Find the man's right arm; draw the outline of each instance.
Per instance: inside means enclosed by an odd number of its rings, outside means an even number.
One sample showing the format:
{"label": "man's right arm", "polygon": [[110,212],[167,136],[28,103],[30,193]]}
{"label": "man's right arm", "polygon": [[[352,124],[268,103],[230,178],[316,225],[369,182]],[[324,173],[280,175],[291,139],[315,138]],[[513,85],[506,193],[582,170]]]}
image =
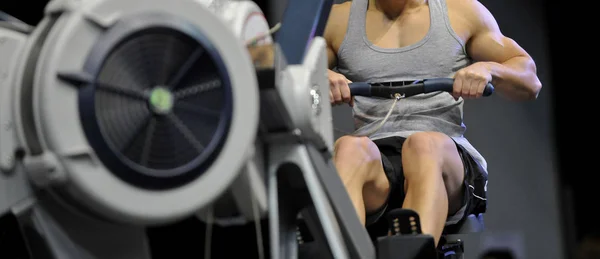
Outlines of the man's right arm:
{"label": "man's right arm", "polygon": [[337,62],[337,56],[334,50],[333,43],[335,36],[335,30],[336,24],[334,21],[336,5],[335,4],[332,8],[324,33],[324,39],[326,40],[327,46],[327,51],[328,65],[329,69],[331,69],[335,67]]}
{"label": "man's right arm", "polygon": [[327,47],[327,53],[328,63],[328,67],[330,70],[334,68],[337,64],[337,55],[336,55],[334,50],[332,49],[330,44],[328,42]]}
{"label": "man's right arm", "polygon": [[349,15],[349,11],[351,2],[345,2],[347,3],[337,4],[332,7],[325,30],[324,35],[327,45],[327,55],[329,68],[328,73],[330,88],[330,100],[332,104],[348,103],[353,106],[353,103],[348,86],[349,80],[343,75],[330,70],[337,66],[337,51],[346,34]]}
{"label": "man's right arm", "polygon": [[327,45],[327,53],[329,69],[334,68],[337,64],[337,50],[340,40],[344,38],[348,22],[350,2],[346,2],[341,4],[334,4],[331,9],[331,10],[325,29],[323,37],[326,41]]}

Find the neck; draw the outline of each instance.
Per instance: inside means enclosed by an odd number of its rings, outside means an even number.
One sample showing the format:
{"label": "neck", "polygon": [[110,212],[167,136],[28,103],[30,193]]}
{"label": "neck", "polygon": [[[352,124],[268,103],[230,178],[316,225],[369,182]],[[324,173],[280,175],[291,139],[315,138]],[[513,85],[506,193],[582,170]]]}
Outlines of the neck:
{"label": "neck", "polygon": [[375,9],[384,13],[388,17],[392,19],[397,17],[401,15],[401,14],[410,10],[421,6],[427,2],[427,0],[369,0],[369,9]]}

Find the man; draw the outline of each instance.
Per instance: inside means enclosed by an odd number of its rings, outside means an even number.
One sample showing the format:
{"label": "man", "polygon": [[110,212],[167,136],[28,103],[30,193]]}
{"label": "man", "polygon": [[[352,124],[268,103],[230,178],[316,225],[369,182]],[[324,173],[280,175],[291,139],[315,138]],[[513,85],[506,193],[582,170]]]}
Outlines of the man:
{"label": "man", "polygon": [[535,100],[542,86],[536,74],[536,65],[530,56],[514,41],[502,34],[492,14],[476,0],[354,0],[333,6],[324,35],[327,41],[330,68],[339,72],[329,71],[331,102],[335,104],[348,103],[352,106],[358,135],[369,131],[380,123],[390,108],[392,100],[362,97],[351,97],[348,85],[351,81],[371,82],[404,81],[432,78],[451,77],[455,78],[453,93],[439,92],[419,95],[398,101],[390,118],[377,132],[367,137],[345,136],[336,141],[334,159],[336,167],[362,223],[368,225],[376,221],[388,210],[401,207],[414,210],[419,214],[423,233],[432,235],[437,245],[445,226],[455,224],[470,214],[484,213],[486,208],[487,165],[485,160],[463,135],[466,128],[463,122],[463,100],[481,97],[486,84],[491,81],[497,93],[511,100]]}

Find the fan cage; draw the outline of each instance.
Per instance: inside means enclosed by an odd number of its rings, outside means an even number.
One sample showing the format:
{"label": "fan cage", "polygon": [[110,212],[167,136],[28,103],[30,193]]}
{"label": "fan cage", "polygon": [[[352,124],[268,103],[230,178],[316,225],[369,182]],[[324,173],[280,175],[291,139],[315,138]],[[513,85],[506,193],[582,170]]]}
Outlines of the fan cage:
{"label": "fan cage", "polygon": [[166,189],[180,186],[202,175],[217,157],[226,139],[232,116],[232,92],[227,69],[217,50],[199,29],[173,18],[151,16],[144,21],[128,22],[123,20],[105,33],[97,42],[85,66],[86,71],[94,80],[79,90],[79,106],[82,124],[88,140],[99,158],[113,174],[135,186],[152,189]]}

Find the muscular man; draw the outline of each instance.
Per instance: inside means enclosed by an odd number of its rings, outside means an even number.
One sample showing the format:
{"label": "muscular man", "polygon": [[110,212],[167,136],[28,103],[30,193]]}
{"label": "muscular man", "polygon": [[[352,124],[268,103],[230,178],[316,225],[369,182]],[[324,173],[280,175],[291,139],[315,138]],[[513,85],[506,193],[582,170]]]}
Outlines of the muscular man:
{"label": "muscular man", "polygon": [[351,96],[348,87],[350,81],[372,82],[403,81],[452,76],[455,80],[453,93],[439,92],[419,95],[401,100],[397,103],[392,115],[380,130],[367,137],[344,136],[336,141],[334,159],[336,167],[362,223],[370,225],[391,209],[403,207],[414,210],[419,214],[423,232],[433,236],[437,244],[445,226],[455,224],[470,214],[483,213],[486,208],[487,164],[482,156],[463,135],[466,128],[462,119],[464,99],[481,97],[486,84],[490,81],[496,88],[496,92],[512,100],[535,100],[542,86],[536,74],[536,66],[529,54],[514,41],[502,34],[492,14],[476,0],[355,0],[333,6],[324,35],[327,41],[330,68],[340,73],[329,70],[331,103],[348,103],[352,106],[358,136],[378,125],[389,110],[392,100]]}

